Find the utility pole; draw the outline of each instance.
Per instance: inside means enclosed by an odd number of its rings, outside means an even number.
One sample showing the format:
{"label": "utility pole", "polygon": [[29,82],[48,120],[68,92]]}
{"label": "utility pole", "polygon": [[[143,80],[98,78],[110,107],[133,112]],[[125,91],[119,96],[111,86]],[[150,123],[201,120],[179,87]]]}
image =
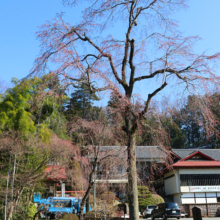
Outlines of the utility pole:
{"label": "utility pole", "polygon": [[95,219],[96,217],[96,175],[97,167],[95,163],[95,167],[94,180],[94,209]]}
{"label": "utility pole", "polygon": [[61,182],[61,197],[65,197],[65,183]]}
{"label": "utility pole", "polygon": [[6,188],[6,192],[5,205],[5,217],[4,215],[5,220],[6,220],[6,217],[7,213],[6,215],[7,205],[7,200],[8,192],[9,178],[10,172],[11,158],[11,153],[10,156],[9,165],[8,172],[7,183]]}
{"label": "utility pole", "polygon": [[[12,187],[11,200],[12,205],[13,203],[13,197],[14,183],[15,176],[16,162],[16,155],[15,153],[14,163],[13,174]],[[12,220],[12,216],[11,215],[11,220]]]}

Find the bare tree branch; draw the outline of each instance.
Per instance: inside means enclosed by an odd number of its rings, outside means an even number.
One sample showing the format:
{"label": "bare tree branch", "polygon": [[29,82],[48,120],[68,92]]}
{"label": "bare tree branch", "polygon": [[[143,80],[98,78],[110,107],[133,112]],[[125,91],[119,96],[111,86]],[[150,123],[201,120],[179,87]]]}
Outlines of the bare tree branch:
{"label": "bare tree branch", "polygon": [[166,87],[164,86],[167,86],[167,82],[163,82],[165,83],[163,84],[152,93],[148,94],[148,98],[146,102],[144,110],[139,114],[139,118],[141,118],[146,112],[147,114],[147,112],[149,108],[150,103],[152,98],[153,97],[159,92]]}

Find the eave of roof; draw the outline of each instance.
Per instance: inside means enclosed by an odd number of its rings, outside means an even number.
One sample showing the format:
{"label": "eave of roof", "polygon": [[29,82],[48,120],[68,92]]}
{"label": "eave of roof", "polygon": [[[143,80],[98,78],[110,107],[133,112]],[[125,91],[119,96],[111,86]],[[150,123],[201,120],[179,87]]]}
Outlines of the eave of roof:
{"label": "eave of roof", "polygon": [[65,181],[67,179],[65,171],[65,168],[61,167],[63,166],[57,165],[48,165],[45,170],[46,177],[46,181],[56,181],[54,182],[61,181]]}
{"label": "eave of roof", "polygon": [[220,161],[179,161],[171,166],[173,166],[173,168],[193,168],[198,167],[196,168],[201,167],[214,167],[218,168],[219,167],[220,169]]}
{"label": "eave of roof", "polygon": [[170,154],[173,155],[179,159],[181,159],[181,157],[172,151],[169,151]]}

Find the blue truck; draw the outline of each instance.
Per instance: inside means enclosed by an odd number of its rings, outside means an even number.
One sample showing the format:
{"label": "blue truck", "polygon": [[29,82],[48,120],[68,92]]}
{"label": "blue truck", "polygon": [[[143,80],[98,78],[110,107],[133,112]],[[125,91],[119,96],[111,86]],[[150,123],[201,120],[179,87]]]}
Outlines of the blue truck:
{"label": "blue truck", "polygon": [[[63,214],[79,214],[80,204],[82,199],[78,199],[74,197],[49,197],[46,199],[41,199],[41,198],[40,194],[34,194],[34,202],[39,204],[40,210],[41,210],[40,215],[41,218],[52,219],[61,219]],[[84,214],[86,211],[84,206],[84,208]],[[91,207],[88,208],[91,210]]]}

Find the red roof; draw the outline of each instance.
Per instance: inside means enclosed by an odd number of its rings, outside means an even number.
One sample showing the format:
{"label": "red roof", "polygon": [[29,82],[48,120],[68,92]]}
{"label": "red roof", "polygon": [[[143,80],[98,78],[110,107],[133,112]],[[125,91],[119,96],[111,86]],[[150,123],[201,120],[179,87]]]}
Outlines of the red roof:
{"label": "red roof", "polygon": [[201,167],[220,167],[220,161],[178,161],[178,162],[172,165],[175,168],[181,168],[179,167],[186,168]]}
{"label": "red roof", "polygon": [[57,165],[48,165],[46,168],[45,172],[46,174],[46,181],[52,181],[56,182],[58,181],[62,181],[66,180],[67,176],[66,178],[65,168],[61,167],[63,166]]}
{"label": "red roof", "polygon": [[193,157],[197,155],[201,156],[202,158],[207,159],[212,161],[216,161],[215,160],[207,155],[202,153],[203,152],[197,151],[195,152],[192,154],[191,154],[188,156],[182,159],[181,161],[185,161],[188,160]]}

